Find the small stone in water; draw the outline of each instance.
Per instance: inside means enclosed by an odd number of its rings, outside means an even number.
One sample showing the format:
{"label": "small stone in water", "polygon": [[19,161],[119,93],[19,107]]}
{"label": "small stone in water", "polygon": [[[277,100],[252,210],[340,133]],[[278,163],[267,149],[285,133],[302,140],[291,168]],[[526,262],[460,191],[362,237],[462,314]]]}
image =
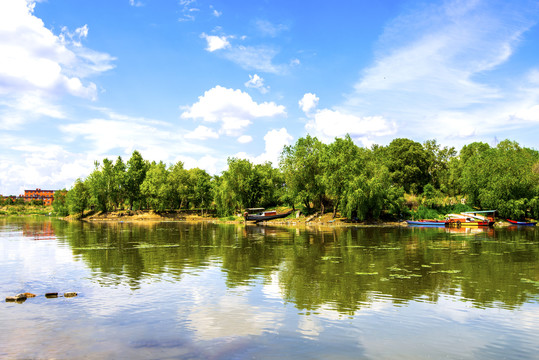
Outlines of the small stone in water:
{"label": "small stone in water", "polygon": [[48,298],[53,298],[58,297],[58,293],[47,293],[44,295]]}
{"label": "small stone in water", "polygon": [[65,294],[64,292],[64,297],[74,297],[78,295],[76,292],[66,292]]}
{"label": "small stone in water", "polygon": [[26,293],[21,294],[25,296],[28,298],[36,297],[36,295],[31,293],[26,292]]}

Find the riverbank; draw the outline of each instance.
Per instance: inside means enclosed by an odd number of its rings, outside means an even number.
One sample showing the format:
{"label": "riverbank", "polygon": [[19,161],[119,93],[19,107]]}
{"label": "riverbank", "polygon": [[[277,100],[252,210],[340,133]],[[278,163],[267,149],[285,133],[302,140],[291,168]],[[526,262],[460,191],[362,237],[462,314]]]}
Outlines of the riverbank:
{"label": "riverbank", "polygon": [[20,204],[16,205],[0,206],[0,216],[11,216],[32,215],[51,215],[53,210],[52,206],[34,205]]}
{"label": "riverbank", "polygon": [[[202,214],[197,211],[177,211],[157,212],[150,210],[122,210],[104,213],[92,211],[86,211],[82,220],[94,222],[150,222],[173,221],[200,222],[207,222],[229,224],[242,224],[245,222],[242,216],[217,217],[210,214]],[[361,226],[384,227],[406,227],[407,223],[404,221],[397,222],[377,221],[351,221],[347,218],[338,216],[334,218],[331,212],[322,215],[318,213],[311,215],[304,215],[297,212],[287,218],[258,223],[262,225],[295,226],[325,226],[332,227]],[[54,216],[52,206],[16,205],[8,206],[0,207],[0,216]],[[496,227],[504,227],[513,225],[504,220],[500,220],[493,225]],[[76,216],[69,216],[64,218],[66,220],[79,220]],[[282,212],[286,209],[279,209],[278,212]]]}
{"label": "riverbank", "polygon": [[[158,213],[154,211],[140,210],[135,211],[123,210],[114,212],[100,213],[87,212],[82,220],[87,221],[106,222],[110,221],[133,222],[177,221],[200,222],[207,222],[229,224],[242,224],[245,222],[243,216],[230,216],[221,218],[210,215],[201,215],[200,213],[176,211],[164,212]],[[353,226],[406,226],[406,222],[384,222],[380,221],[374,222],[353,222],[346,218],[340,217],[333,217],[332,213],[308,215],[306,216],[298,212],[286,218],[258,223],[284,226]],[[68,219],[76,219],[73,217],[68,217]]]}

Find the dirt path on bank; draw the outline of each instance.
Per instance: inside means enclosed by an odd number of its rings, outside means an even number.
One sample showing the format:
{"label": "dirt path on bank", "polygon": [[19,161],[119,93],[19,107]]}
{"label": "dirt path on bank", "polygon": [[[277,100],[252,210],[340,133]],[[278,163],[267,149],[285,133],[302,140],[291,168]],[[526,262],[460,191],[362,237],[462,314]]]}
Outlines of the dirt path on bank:
{"label": "dirt path on bank", "polygon": [[[153,211],[126,211],[113,212],[92,214],[85,216],[83,220],[88,221],[110,221],[133,222],[179,221],[194,222],[207,222],[229,224],[242,224],[246,221],[241,217],[229,217],[221,218],[209,216],[202,216],[198,214],[178,212],[171,212],[157,213]],[[291,216],[287,218],[257,223],[260,225],[299,226],[328,226],[332,227],[351,226],[388,226],[393,227],[402,226],[406,226],[406,222],[352,222],[345,218],[338,217],[334,218],[332,213],[328,213],[322,215],[318,214],[306,216],[302,215]]]}

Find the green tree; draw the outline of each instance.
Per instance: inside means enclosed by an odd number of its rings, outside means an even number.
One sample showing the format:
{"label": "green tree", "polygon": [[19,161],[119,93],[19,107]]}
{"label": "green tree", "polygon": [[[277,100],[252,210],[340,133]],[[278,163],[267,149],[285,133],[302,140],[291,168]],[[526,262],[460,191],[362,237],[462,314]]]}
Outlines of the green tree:
{"label": "green tree", "polygon": [[135,203],[141,200],[141,190],[140,188],[145,178],[148,166],[148,162],[144,160],[139,152],[136,149],[127,163],[127,171],[125,175],[125,188],[127,201],[128,201],[130,210],[132,210]]}
{"label": "green tree", "polygon": [[212,188],[211,180],[211,176],[204,170],[197,168],[193,168],[188,171],[189,175],[190,193],[190,201],[194,207],[202,208],[201,209],[203,215],[203,210],[209,207],[211,203],[212,197],[211,186]]}
{"label": "green tree", "polygon": [[461,182],[463,191],[466,195],[470,205],[486,209],[497,209],[500,216],[521,218],[526,212],[528,201],[537,196],[537,185],[539,178],[533,169],[539,158],[539,153],[534,150],[523,148],[517,143],[505,139],[494,148],[480,144],[475,143],[463,148],[464,151]]}
{"label": "green tree", "polygon": [[392,141],[387,147],[385,151],[387,158],[388,169],[392,180],[398,187],[402,186],[406,191],[417,194],[423,192],[423,186],[427,184],[431,180],[429,172],[429,167],[432,157],[423,147],[420,143],[404,138],[399,138]]}
{"label": "green tree", "polygon": [[308,213],[316,208],[322,208],[325,194],[325,189],[323,181],[323,174],[321,161],[324,145],[315,137],[308,135],[304,138],[299,138],[295,145],[285,146],[281,156],[280,167],[283,173],[287,188],[290,192],[290,197],[295,201],[301,202]]}
{"label": "green tree", "polygon": [[167,182],[169,173],[166,166],[163,162],[156,163],[152,162],[149,166],[144,180],[140,187],[141,194],[144,198],[150,209],[157,211],[164,211],[169,207],[172,187],[168,180]]}
{"label": "green tree", "polygon": [[110,199],[115,209],[119,208],[120,204],[123,204],[126,194],[125,182],[126,174],[126,166],[121,157],[119,155],[113,167],[113,175],[112,186],[110,195]]}
{"label": "green tree", "polygon": [[349,185],[353,178],[361,173],[364,167],[365,159],[367,150],[361,149],[354,144],[350,136],[346,135],[345,139],[336,138],[334,142],[323,148],[321,159],[321,166],[323,170],[323,175],[322,180],[327,195],[331,198],[333,205],[333,216],[336,217],[337,208],[344,212],[346,211],[346,201],[343,197]]}
{"label": "green tree", "polygon": [[89,192],[90,197],[89,200],[89,205],[94,207],[97,211],[107,212],[108,208],[109,195],[109,191],[108,182],[105,173],[100,169],[100,165],[98,161],[94,161],[94,171],[86,178],[85,183]]}
{"label": "green tree", "polygon": [[453,188],[450,179],[450,163],[452,159],[456,157],[456,150],[452,147],[447,147],[441,148],[436,140],[427,140],[423,145],[424,148],[430,156],[428,170],[431,180],[431,185],[445,193],[449,193]]}
{"label": "green tree", "polygon": [[189,175],[188,171],[184,167],[183,162],[179,161],[169,169],[168,183],[169,182],[171,189],[171,200],[174,207],[181,210],[184,205],[188,205],[189,201]]}
{"label": "green tree", "polygon": [[66,199],[66,203],[68,207],[70,214],[79,216],[79,218],[82,218],[84,214],[84,211],[87,207],[89,196],[88,190],[86,185],[81,179],[77,179],[75,183],[72,188],[68,191]]}
{"label": "green tree", "polygon": [[64,189],[56,191],[55,191],[54,195],[54,199],[52,203],[53,211],[56,215],[61,216],[65,216],[69,215],[69,209],[67,205],[67,191],[64,187]]}
{"label": "green tree", "polygon": [[346,216],[350,218],[356,217],[360,220],[373,219],[379,219],[384,211],[388,211],[393,217],[399,217],[404,205],[403,197],[404,193],[403,189],[393,185],[390,179],[390,175],[388,169],[384,166],[377,166],[372,162],[365,171],[354,176],[348,185],[345,194],[344,202]]}

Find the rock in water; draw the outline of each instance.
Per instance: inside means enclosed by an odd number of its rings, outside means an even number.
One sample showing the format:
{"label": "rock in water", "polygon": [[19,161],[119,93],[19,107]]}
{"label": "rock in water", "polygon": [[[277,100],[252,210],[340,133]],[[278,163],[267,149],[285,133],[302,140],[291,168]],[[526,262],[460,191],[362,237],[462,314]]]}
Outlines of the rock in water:
{"label": "rock in water", "polygon": [[49,293],[47,293],[46,292],[45,297],[50,298],[54,298],[58,297],[58,293],[56,291],[55,293],[53,292]]}
{"label": "rock in water", "polygon": [[10,296],[6,297],[6,302],[14,302],[23,303],[28,298],[23,294],[18,294],[14,296]]}
{"label": "rock in water", "polygon": [[24,294],[27,298],[31,298],[36,297],[36,295],[31,293],[25,292],[27,293],[23,293],[23,296]]}
{"label": "rock in water", "polygon": [[76,292],[66,292],[65,294],[64,292],[64,297],[74,297],[78,295]]}

